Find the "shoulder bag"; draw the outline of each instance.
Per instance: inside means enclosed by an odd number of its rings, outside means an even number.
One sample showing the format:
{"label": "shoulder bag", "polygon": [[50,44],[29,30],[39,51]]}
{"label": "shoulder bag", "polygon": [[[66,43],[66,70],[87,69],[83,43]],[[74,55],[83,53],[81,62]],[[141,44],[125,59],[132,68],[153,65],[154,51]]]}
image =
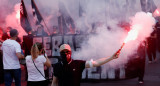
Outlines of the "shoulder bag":
{"label": "shoulder bag", "polygon": [[32,58],[33,63],[35,67],[39,72],[46,80],[45,79],[45,84],[48,86],[50,82],[50,79],[46,78],[40,71],[35,64]]}

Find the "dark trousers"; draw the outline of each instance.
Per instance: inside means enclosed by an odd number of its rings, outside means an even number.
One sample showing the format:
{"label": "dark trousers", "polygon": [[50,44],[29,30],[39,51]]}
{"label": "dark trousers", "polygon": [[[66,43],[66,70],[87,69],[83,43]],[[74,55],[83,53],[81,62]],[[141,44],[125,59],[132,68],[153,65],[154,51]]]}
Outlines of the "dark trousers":
{"label": "dark trousers", "polygon": [[2,55],[2,51],[0,49],[0,84],[3,83],[4,83],[4,73],[3,64]]}
{"label": "dark trousers", "polygon": [[27,86],[48,86],[48,82],[47,84],[46,80],[42,81],[27,81]]}
{"label": "dark trousers", "polygon": [[4,76],[5,86],[11,86],[13,79],[14,77],[15,82],[15,86],[21,86],[21,69],[4,69]]}
{"label": "dark trousers", "polygon": [[[160,38],[158,38],[157,43],[157,48],[159,49],[157,49],[160,53]],[[160,37],[160,36],[159,35],[159,37]]]}
{"label": "dark trousers", "polygon": [[149,61],[152,61],[152,56],[155,61],[156,57],[156,47],[152,46],[153,47],[149,47],[147,50],[147,53]]}
{"label": "dark trousers", "polygon": [[141,60],[138,66],[138,81],[143,81],[145,70],[145,61],[143,60]]}

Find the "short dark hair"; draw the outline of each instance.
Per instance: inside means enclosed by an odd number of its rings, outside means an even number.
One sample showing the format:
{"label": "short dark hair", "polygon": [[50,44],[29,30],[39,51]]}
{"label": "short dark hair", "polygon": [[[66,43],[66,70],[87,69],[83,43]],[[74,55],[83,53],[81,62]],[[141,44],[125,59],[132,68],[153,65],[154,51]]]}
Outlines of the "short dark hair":
{"label": "short dark hair", "polygon": [[10,36],[13,37],[17,36],[18,35],[18,31],[15,29],[11,29],[10,32]]}

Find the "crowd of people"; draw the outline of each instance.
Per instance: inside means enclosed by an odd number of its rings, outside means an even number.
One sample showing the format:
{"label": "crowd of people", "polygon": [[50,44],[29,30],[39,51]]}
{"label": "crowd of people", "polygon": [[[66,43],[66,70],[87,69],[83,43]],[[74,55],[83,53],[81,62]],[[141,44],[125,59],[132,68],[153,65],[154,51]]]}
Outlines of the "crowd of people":
{"label": "crowd of people", "polygon": [[[1,48],[3,56],[2,59],[3,57],[2,64],[3,62],[4,80],[5,86],[11,86],[13,79],[15,80],[15,86],[21,86],[21,66],[19,60],[25,58],[25,63],[26,65],[28,78],[27,79],[27,86],[47,86],[47,84],[49,84],[44,72],[44,66],[50,67],[51,65],[51,63],[46,54],[42,43],[38,43],[32,44],[31,48],[30,53],[26,52],[24,56],[22,48],[19,41],[17,41],[18,35],[18,31],[15,29],[11,28],[9,32],[9,38],[8,38],[2,42],[4,43],[1,44]],[[54,73],[53,77],[52,86],[80,86],[80,84],[82,73],[85,67],[86,68],[95,67],[100,66],[114,59],[118,58],[118,57],[120,53],[119,50],[110,57],[109,58],[107,57],[94,61],[73,60],[71,57],[71,47],[67,44],[62,44],[60,47],[60,55],[62,59],[61,59],[60,63],[56,63],[54,66]],[[70,83],[70,82],[74,82],[75,83]]]}
{"label": "crowd of people", "polygon": [[[29,31],[27,37],[23,36],[23,41],[22,43],[20,39],[18,39],[18,31],[12,27],[8,27],[6,31],[7,32],[2,32],[2,29],[0,29],[1,38],[0,43],[1,49],[0,53],[1,59],[0,65],[1,69],[0,68],[1,83],[2,81],[2,84],[4,79],[5,86],[11,86],[13,79],[15,80],[15,86],[21,86],[21,67],[20,63],[25,57],[25,62],[21,63],[26,66],[27,74],[27,86],[47,86],[48,82],[47,78],[45,76],[45,67],[50,67],[51,63],[46,54],[42,43],[38,43],[33,44],[33,34]],[[60,49],[60,53],[61,61],[53,65],[53,78],[51,86],[80,86],[81,76],[82,78],[82,73],[85,68],[97,67],[102,65],[114,59],[118,58],[119,54],[120,54],[119,50],[112,55],[111,57],[107,57],[99,59],[95,61],[91,60],[92,61],[77,60],[73,60],[71,56],[72,53],[71,48],[68,44],[62,44],[59,49]],[[137,51],[136,57],[141,59],[139,63],[140,63],[144,62],[138,69],[138,71],[139,83],[143,83],[144,70],[145,62],[146,54],[147,53],[149,61],[149,63],[154,63],[157,59],[156,54],[157,48],[159,52],[160,50],[160,44],[159,46],[160,38],[160,19],[153,27],[153,32],[152,32],[150,37],[147,38],[145,42],[141,43]],[[148,51],[145,53],[145,49]]]}

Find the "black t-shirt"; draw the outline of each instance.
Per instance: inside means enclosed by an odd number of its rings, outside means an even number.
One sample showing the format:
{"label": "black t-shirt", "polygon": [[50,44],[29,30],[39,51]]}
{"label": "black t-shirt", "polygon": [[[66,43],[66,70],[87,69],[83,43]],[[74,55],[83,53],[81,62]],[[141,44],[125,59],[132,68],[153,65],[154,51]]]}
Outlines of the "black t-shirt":
{"label": "black t-shirt", "polygon": [[143,62],[145,62],[145,58],[146,57],[145,50],[145,46],[144,42],[140,44],[137,50],[137,54],[140,58],[138,59],[144,60]]}
{"label": "black t-shirt", "polygon": [[150,47],[157,45],[156,44],[156,38],[154,38],[150,37],[153,36],[157,33],[157,30],[155,30],[150,34],[152,35],[149,37],[147,39],[149,48]]}
{"label": "black t-shirt", "polygon": [[84,71],[86,61],[80,60],[71,60],[73,61],[69,64],[63,65],[63,63],[61,62],[57,63],[53,66],[54,76],[57,77],[58,81],[58,85],[61,86],[80,86],[80,83],[82,75],[83,69]]}
{"label": "black t-shirt", "polygon": [[160,39],[160,23],[157,22],[155,26],[157,31],[157,38]]}
{"label": "black t-shirt", "polygon": [[33,44],[33,35],[31,34],[26,35],[28,36],[23,36],[22,48],[25,50],[25,56],[30,55],[31,55],[30,50],[31,52],[31,48]]}

